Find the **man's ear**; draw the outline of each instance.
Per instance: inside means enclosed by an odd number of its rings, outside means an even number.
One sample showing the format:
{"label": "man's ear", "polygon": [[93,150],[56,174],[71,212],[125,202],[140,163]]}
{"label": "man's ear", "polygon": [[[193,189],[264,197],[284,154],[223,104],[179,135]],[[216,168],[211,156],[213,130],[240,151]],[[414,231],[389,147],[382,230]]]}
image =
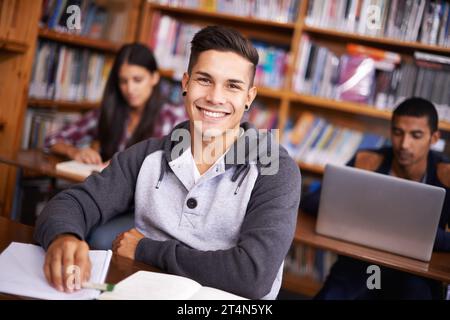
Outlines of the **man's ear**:
{"label": "man's ear", "polygon": [[254,86],[250,88],[248,92],[246,101],[246,105],[250,106],[256,97],[257,93],[257,88]]}
{"label": "man's ear", "polygon": [[440,132],[441,131],[437,130],[431,135],[431,143],[432,145],[438,142],[441,136]]}
{"label": "man's ear", "polygon": [[190,78],[187,72],[186,71],[183,75],[182,82],[182,89],[183,91],[187,91],[187,86]]}

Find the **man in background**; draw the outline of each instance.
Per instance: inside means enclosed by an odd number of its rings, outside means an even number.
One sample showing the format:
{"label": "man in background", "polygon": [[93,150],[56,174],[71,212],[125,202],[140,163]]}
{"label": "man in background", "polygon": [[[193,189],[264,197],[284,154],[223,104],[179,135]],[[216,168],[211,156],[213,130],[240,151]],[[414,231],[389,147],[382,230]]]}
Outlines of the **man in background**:
{"label": "man in background", "polygon": [[[359,150],[348,165],[354,167],[445,188],[446,194],[435,241],[434,250],[450,252],[450,233],[445,231],[450,217],[450,164],[448,159],[440,153],[430,150],[431,146],[439,140],[440,136],[438,129],[438,115],[433,104],[425,99],[414,97],[402,102],[393,112],[391,124],[391,138],[392,146],[374,150]],[[339,255],[337,262],[332,267],[323,287],[315,298],[319,299],[438,299],[443,297],[442,286],[439,282],[388,268],[381,268],[382,288],[378,290],[369,290],[366,285],[368,263]],[[302,198],[301,209],[308,213],[317,214],[318,210],[320,193],[320,189]]]}

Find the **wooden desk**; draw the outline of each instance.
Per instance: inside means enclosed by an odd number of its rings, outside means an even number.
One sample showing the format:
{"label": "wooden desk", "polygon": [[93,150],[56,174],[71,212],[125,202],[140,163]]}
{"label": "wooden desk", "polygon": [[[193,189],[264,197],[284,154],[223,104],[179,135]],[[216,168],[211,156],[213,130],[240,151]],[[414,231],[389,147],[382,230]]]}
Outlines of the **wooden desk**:
{"label": "wooden desk", "polygon": [[11,165],[16,166],[22,169],[26,169],[51,177],[59,178],[68,180],[74,182],[82,182],[85,178],[81,176],[73,175],[65,173],[61,173],[56,171],[56,163],[66,160],[63,158],[55,155],[47,154],[40,150],[21,150],[15,156],[9,157],[11,156],[0,155],[0,162]]}
{"label": "wooden desk", "polygon": [[[0,252],[6,249],[9,244],[14,241],[28,243],[34,243],[33,238],[33,228],[13,221],[3,217],[0,217]],[[106,280],[109,283],[116,283],[140,270],[153,271],[159,271],[157,269],[145,264],[113,254]],[[0,293],[0,299],[16,299],[21,297]]]}
{"label": "wooden desk", "polygon": [[320,235],[315,232],[316,218],[299,211],[299,216],[294,241],[303,243],[315,247],[335,252],[338,254],[366,261],[370,263],[377,264],[407,272],[421,276],[445,282],[450,284],[450,253],[440,252],[433,252],[431,259],[428,263],[410,258],[405,257],[379,250],[366,247],[356,244],[343,241]]}

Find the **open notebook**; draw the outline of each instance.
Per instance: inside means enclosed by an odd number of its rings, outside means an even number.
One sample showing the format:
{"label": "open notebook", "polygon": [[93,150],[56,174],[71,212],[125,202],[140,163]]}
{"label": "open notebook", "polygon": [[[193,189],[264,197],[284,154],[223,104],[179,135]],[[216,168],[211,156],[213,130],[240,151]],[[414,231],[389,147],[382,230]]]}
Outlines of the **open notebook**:
{"label": "open notebook", "polygon": [[189,278],[161,273],[145,271],[139,271],[128,277],[117,284],[112,292],[104,292],[97,298],[100,300],[244,300],[245,298],[220,290],[209,287],[202,286],[197,282]]}
{"label": "open notebook", "polygon": [[[48,284],[44,274],[43,268],[45,257],[45,251],[39,246],[28,244],[13,242],[0,254],[0,292],[22,296],[41,299],[62,300],[72,300],[95,299],[100,295],[100,291],[92,289],[82,289],[73,293],[66,293],[58,291]],[[89,253],[92,266],[90,282],[99,283],[103,283],[106,277],[112,255],[112,251],[91,250]]]}
{"label": "open notebook", "polygon": [[100,172],[108,165],[104,164],[97,165],[93,164],[87,164],[79,162],[74,160],[69,160],[71,161],[66,161],[57,163],[55,168],[58,173],[62,173],[70,175],[80,179],[84,179],[94,172]]}

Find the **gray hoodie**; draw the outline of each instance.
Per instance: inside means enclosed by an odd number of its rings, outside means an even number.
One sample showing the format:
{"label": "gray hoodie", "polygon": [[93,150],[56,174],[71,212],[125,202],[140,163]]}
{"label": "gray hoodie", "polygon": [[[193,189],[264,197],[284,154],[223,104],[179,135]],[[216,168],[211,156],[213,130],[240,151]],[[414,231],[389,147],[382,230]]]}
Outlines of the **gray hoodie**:
{"label": "gray hoodie", "polygon": [[[191,278],[203,285],[225,290],[252,299],[275,299],[281,286],[283,261],[291,244],[295,229],[300,196],[301,177],[298,167],[282,147],[274,143],[270,134],[259,134],[254,127],[246,123],[241,125],[244,133],[221,160],[217,162],[195,183],[189,158],[190,139],[180,139],[175,133],[160,139],[149,139],[115,155],[109,166],[100,173],[91,175],[86,181],[56,195],[45,207],[36,224],[35,238],[45,249],[58,234],[71,232],[83,240],[93,228],[108,221],[115,216],[134,208],[136,228],[146,236],[137,245],[135,258],[167,272]],[[239,146],[245,146],[245,157],[237,157]],[[189,129],[189,122],[183,122],[174,129]],[[277,156],[272,158],[263,157],[268,149]]]}

